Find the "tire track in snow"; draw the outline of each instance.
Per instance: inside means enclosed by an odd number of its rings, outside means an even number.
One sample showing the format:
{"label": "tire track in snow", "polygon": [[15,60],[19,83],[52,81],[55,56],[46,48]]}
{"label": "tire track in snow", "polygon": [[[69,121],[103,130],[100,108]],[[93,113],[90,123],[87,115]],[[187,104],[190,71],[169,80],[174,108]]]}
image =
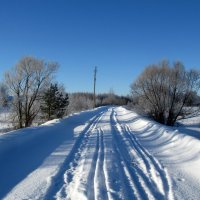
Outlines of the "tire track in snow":
{"label": "tire track in snow", "polygon": [[134,174],[134,176],[130,170],[130,166],[129,166],[124,158],[122,152],[121,154],[121,149],[120,149],[115,141],[114,147],[116,155],[118,155],[118,165],[120,166],[121,170],[120,170],[123,176],[122,178],[124,183],[123,192],[122,191],[123,197],[123,199],[147,199],[145,194],[142,194],[141,196],[140,191],[144,188],[140,187],[137,187],[137,185],[134,181],[138,179],[137,174]]}
{"label": "tire track in snow", "polygon": [[143,188],[146,188],[145,183],[141,178],[136,169],[132,168],[131,164],[131,160],[129,156],[129,153],[126,146],[127,144],[123,142],[123,138],[119,137],[120,133],[116,126],[116,121],[114,116],[114,112],[113,109],[110,117],[110,121],[112,126],[112,134],[115,151],[115,153],[118,159],[119,166],[121,165],[120,170],[123,175],[123,180],[125,184],[125,187],[123,187],[123,199],[142,199],[144,200],[153,199],[151,193],[150,195],[149,190],[147,191]]}
{"label": "tire track in snow", "polygon": [[105,183],[107,190],[108,199],[111,200],[132,199],[143,199],[138,197],[137,191],[133,191],[134,183],[130,181],[130,176],[128,170],[126,170],[126,167],[123,161],[123,159],[120,155],[119,149],[117,147],[114,140],[113,139],[113,131],[114,131],[112,127],[111,118],[112,109],[109,109],[108,113],[107,111],[107,116],[104,120],[104,124],[102,128],[104,135],[104,164],[103,166],[105,178]]}
{"label": "tire track in snow", "polygon": [[[173,195],[171,187],[171,183],[167,171],[161,165],[148,151],[144,149],[131,132],[129,127],[126,125],[120,125],[116,118],[116,114],[113,110],[112,117],[112,122],[116,130],[115,140],[120,150],[119,151],[125,158],[125,162],[130,173],[134,179],[137,187],[141,194],[147,194],[141,198],[143,199],[173,199]],[[130,160],[134,161],[131,165]],[[127,148],[122,148],[123,145]],[[130,168],[130,164],[132,167]]]}
{"label": "tire track in snow", "polygon": [[[97,126],[100,120],[103,115],[102,114],[95,123],[94,127],[89,135],[87,143],[81,150],[82,152],[80,158],[76,167],[70,172],[73,176],[71,181],[62,186],[61,190],[56,194],[57,199],[74,199],[78,200],[89,199],[93,200],[94,199],[100,199],[104,200],[108,199],[104,173],[103,171],[104,155],[103,132]],[[97,177],[98,181],[94,178]]]}
{"label": "tire track in snow", "polygon": [[89,123],[85,128],[80,135],[76,140],[74,145],[72,149],[56,175],[56,176],[50,178],[50,186],[44,198],[46,200],[52,199],[53,198],[62,199],[66,199],[67,194],[66,192],[66,188],[68,184],[72,181],[74,175],[73,173],[75,169],[78,165],[78,163],[81,158],[81,152],[85,149],[89,139],[90,133],[91,135],[92,130],[94,130],[97,122],[98,122],[105,111],[104,111],[92,118]]}
{"label": "tire track in snow", "polygon": [[95,172],[94,177],[94,199],[97,200],[108,200],[107,191],[104,168],[104,135],[102,130],[100,127],[98,135],[99,140],[98,138],[98,157],[97,159]]}
{"label": "tire track in snow", "polygon": [[99,145],[100,141],[99,136],[99,132],[97,128],[96,132],[95,137],[96,135],[96,143],[93,156],[91,163],[90,169],[88,175],[86,185],[86,191],[87,199],[95,199],[95,188],[94,177],[96,172],[96,168],[98,159],[99,149]]}
{"label": "tire track in snow", "polygon": [[132,133],[129,126],[125,126],[125,132],[128,136],[129,137],[131,142],[137,151],[141,156],[145,164],[147,170],[147,174],[150,175],[150,178],[153,178],[152,174],[154,174],[154,182],[151,181],[153,179],[150,179],[150,184],[151,183],[155,186],[160,187],[160,192],[164,194],[163,198],[172,199],[173,199],[173,195],[171,181],[168,174],[167,170],[145,149],[137,140],[136,138]]}
{"label": "tire track in snow", "polygon": [[96,145],[95,150],[91,164],[91,166],[88,174],[86,192],[87,190],[87,199],[91,199],[106,200],[107,198],[107,196],[106,191],[107,191],[105,183],[105,177],[103,169],[104,155],[104,154],[103,134],[100,128],[97,128],[96,131],[97,131],[96,136]]}
{"label": "tire track in snow", "polygon": [[[126,124],[118,122],[114,108],[110,108],[107,112],[103,112],[93,118],[90,121],[85,129],[77,139],[70,153],[67,157],[56,176],[51,179],[51,186],[45,198],[46,200],[54,198],[59,200],[63,199],[82,200],[117,200],[126,199],[147,200],[152,199],[169,200],[173,200],[173,194],[171,190],[170,180],[168,176],[167,172],[157,160],[138,142],[136,137],[132,133],[130,127]],[[104,120],[101,118],[104,116]]]}

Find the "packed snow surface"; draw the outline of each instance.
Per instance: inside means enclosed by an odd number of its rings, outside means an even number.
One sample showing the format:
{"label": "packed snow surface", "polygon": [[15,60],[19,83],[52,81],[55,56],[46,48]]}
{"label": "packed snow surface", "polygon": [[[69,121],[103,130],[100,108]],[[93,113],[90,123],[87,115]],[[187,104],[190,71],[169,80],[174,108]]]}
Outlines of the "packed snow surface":
{"label": "packed snow surface", "polygon": [[84,200],[129,200],[150,199],[154,200],[195,199],[200,199],[200,140],[182,133],[179,129],[166,127],[142,117],[133,112],[121,107],[102,107],[94,110],[78,113],[61,120],[53,120],[46,123],[39,127],[33,127],[11,132],[0,136],[0,199],[13,200],[31,199]]}

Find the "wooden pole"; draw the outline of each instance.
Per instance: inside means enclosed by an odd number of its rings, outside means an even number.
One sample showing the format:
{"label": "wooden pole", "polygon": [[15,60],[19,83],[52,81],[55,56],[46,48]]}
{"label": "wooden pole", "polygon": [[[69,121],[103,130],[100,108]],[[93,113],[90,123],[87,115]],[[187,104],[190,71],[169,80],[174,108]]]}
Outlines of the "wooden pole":
{"label": "wooden pole", "polygon": [[93,106],[95,109],[96,105],[96,76],[97,72],[97,68],[95,65],[94,74],[94,92],[93,96],[94,104]]}

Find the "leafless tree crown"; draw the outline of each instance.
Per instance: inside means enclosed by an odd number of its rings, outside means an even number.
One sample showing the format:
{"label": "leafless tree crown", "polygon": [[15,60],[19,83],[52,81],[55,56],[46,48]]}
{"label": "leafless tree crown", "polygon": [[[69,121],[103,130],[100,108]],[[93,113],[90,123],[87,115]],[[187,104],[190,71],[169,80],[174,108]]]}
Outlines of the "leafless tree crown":
{"label": "leafless tree crown", "polygon": [[195,70],[186,71],[182,63],[180,62],[175,62],[171,68],[168,61],[163,61],[157,65],[149,65],[134,83],[131,86],[132,95],[137,97],[139,106],[142,108],[156,120],[161,123],[169,125],[174,125],[178,117],[183,117],[188,113],[189,109],[185,109],[185,105],[186,105],[189,99],[194,92],[198,92],[200,85],[200,72]]}
{"label": "leafless tree crown", "polygon": [[23,57],[18,63],[11,71],[6,72],[5,77],[6,83],[11,93],[14,98],[13,103],[13,109],[15,116],[14,116],[18,123],[19,128],[30,126],[33,120],[37,114],[39,110],[39,106],[37,105],[39,101],[41,91],[48,85],[54,73],[58,67],[58,64],[54,62],[50,62],[48,63],[43,60],[38,59],[33,57]]}

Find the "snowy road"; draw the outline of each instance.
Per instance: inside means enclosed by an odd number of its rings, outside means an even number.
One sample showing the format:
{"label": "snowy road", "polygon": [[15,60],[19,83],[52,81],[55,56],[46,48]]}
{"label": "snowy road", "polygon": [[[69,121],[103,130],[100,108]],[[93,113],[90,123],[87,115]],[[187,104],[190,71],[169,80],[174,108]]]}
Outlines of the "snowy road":
{"label": "snowy road", "polygon": [[82,200],[87,199],[103,199],[101,200],[112,199],[173,199],[173,196],[170,181],[166,171],[157,160],[144,149],[135,138],[130,129],[125,123],[119,123],[116,118],[116,114],[115,109],[109,109],[108,111],[96,116],[83,133],[80,139],[76,143],[76,148],[74,149],[72,159],[66,162],[63,167],[62,172],[56,178],[56,187],[54,186],[48,191],[47,199],[55,195],[57,199],[78,199]]}
{"label": "snowy road", "polygon": [[[174,173],[178,174],[179,170],[170,170],[171,165],[167,165],[163,160],[165,154],[159,154],[163,156],[160,160],[148,150],[149,145],[144,145],[148,135],[140,135],[148,133],[149,129],[157,125],[149,125],[148,121],[138,119],[138,116],[121,107],[107,107],[109,108],[100,109],[85,115],[85,121],[80,121],[81,115],[77,116],[76,120],[69,124],[66,118],[66,132],[71,125],[71,130],[77,137],[65,137],[63,143],[60,143],[47,158],[26,177],[21,180],[5,197],[5,199],[43,199],[47,200],[51,199],[94,200],[134,200],[132,199],[140,200],[157,199],[161,200],[184,199],[184,194],[180,194],[177,184],[180,183],[171,175]],[[162,135],[156,138],[154,142],[158,142]],[[64,129],[64,124],[60,127],[60,131]],[[163,143],[168,136],[165,136],[162,140]],[[199,149],[196,149],[197,152],[193,151],[193,154],[198,153]],[[198,186],[199,181],[193,185]],[[198,190],[197,193],[194,199],[199,195]],[[76,123],[79,116],[79,124]],[[160,149],[165,147],[166,143]],[[177,165],[173,165],[177,169]],[[142,128],[146,128],[146,131]]]}

